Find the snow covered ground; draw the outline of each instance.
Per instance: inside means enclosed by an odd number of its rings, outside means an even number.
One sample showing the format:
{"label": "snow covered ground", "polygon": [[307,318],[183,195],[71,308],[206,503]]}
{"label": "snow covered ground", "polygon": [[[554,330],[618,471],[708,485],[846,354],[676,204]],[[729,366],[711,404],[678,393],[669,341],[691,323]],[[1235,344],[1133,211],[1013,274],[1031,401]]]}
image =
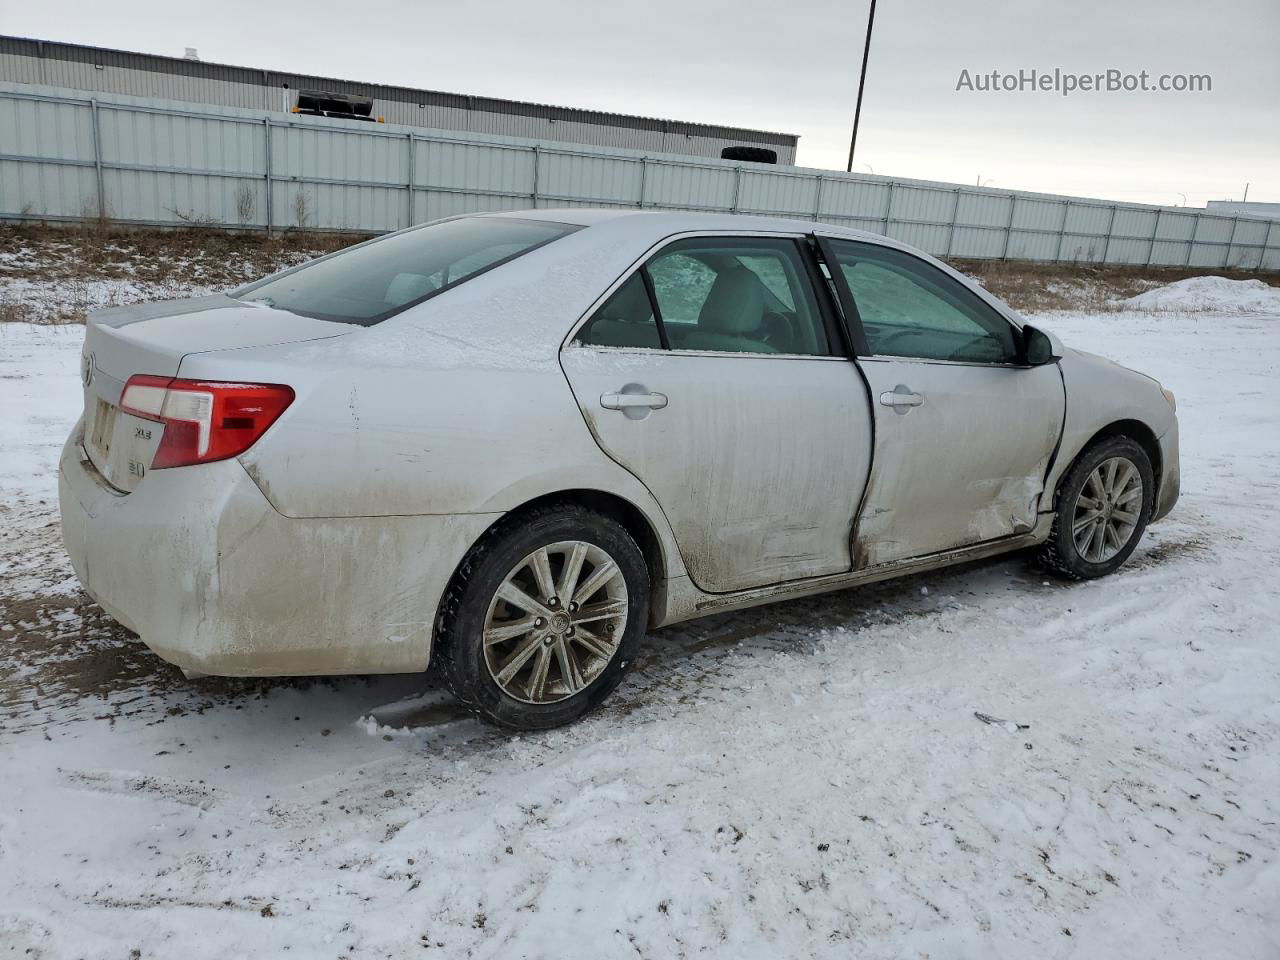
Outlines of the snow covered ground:
{"label": "snow covered ground", "polygon": [[656,631],[635,671],[602,712],[564,730],[514,738],[461,718],[431,678],[354,678],[329,681],[186,681],[115,626],[77,590],[58,546],[53,462],[78,407],[78,329],[0,324],[0,900],[0,955],[20,957],[602,957],[1273,958],[1280,955],[1280,634],[1280,312],[1188,311],[1178,308],[1039,318],[1068,342],[1154,374],[1178,394],[1183,446],[1183,499],[1117,576],[1084,585],[1045,580],[1015,557]]}

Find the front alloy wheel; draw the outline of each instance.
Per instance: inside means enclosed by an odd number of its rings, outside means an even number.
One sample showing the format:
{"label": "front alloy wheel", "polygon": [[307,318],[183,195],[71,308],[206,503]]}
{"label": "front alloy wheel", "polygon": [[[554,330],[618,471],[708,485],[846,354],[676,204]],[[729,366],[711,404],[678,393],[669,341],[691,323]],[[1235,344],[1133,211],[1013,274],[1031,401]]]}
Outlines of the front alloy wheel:
{"label": "front alloy wheel", "polygon": [[1144,488],[1139,470],[1133,462],[1118,455],[1105,460],[1090,473],[1075,503],[1072,520],[1072,533],[1078,554],[1088,562],[1103,563],[1115,557],[1131,540],[1140,522]]}
{"label": "front alloy wheel", "polygon": [[1038,559],[1043,566],[1069,579],[1090,579],[1111,573],[1127,559],[1141,538],[1152,512],[1155,488],[1154,473],[1149,456],[1138,443],[1126,436],[1105,438],[1086,449],[1067,472],[1060,483],[1055,520],[1049,538],[1039,552]]}

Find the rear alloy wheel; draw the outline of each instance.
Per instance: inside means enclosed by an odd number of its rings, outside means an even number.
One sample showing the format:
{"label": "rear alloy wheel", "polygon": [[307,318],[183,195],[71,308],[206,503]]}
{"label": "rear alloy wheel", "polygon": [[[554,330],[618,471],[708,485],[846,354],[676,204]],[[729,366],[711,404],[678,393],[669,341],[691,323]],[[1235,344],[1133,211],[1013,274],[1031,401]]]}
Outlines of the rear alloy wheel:
{"label": "rear alloy wheel", "polygon": [[1136,547],[1151,515],[1154,493],[1154,476],[1149,457],[1137,443],[1126,437],[1115,437],[1096,444],[1085,451],[1063,479],[1053,528],[1049,539],[1041,550],[1040,559],[1047,567],[1071,579],[1087,579],[1106,575],[1120,566]]}
{"label": "rear alloy wheel", "polygon": [[577,539],[539,547],[512,568],[494,596],[487,615],[483,635],[485,661],[491,677],[508,697],[530,704],[555,703],[574,696],[600,675],[616,655],[629,608],[627,588],[618,563],[602,547]]}
{"label": "rear alloy wheel", "polygon": [[611,518],[568,505],[538,511],[487,533],[464,562],[444,598],[436,654],[452,692],[476,714],[489,721],[514,729],[543,729],[572,721],[595,706],[616,686],[633,658],[647,622],[649,582],[643,554],[624,528]]}

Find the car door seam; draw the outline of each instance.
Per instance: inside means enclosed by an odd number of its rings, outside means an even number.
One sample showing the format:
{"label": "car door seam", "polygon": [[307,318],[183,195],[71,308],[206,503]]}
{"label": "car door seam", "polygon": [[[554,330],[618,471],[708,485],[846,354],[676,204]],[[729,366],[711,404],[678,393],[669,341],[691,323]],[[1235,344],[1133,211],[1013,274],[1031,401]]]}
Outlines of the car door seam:
{"label": "car door seam", "polygon": [[[850,289],[835,278],[839,263],[827,263],[836,292],[834,303],[839,312],[845,336],[845,345],[849,361],[853,364],[863,385],[864,394],[867,404],[870,433],[867,477],[855,512],[851,520],[849,534],[850,572],[854,572],[862,568],[865,558],[860,552],[860,527],[877,468],[877,450],[878,428],[874,392],[866,373],[862,368],[858,348],[859,342],[865,343],[865,335],[862,331],[861,320]],[[823,237],[813,232],[816,250],[823,255],[824,262],[833,259],[827,255],[828,248]],[[848,314],[851,309],[858,327],[859,337],[854,337]]]}
{"label": "car door seam", "polygon": [[[1069,398],[1064,375],[1060,361],[1054,364],[1058,371],[1062,392],[1063,403],[1062,410],[1062,417],[1059,427],[1057,439],[1048,459],[1042,480],[1042,488],[1039,507],[1036,514],[1052,513],[1056,511],[1056,490],[1050,491],[1048,487],[1048,481],[1055,468],[1065,435]],[[1044,509],[1046,493],[1049,500],[1049,510]]]}

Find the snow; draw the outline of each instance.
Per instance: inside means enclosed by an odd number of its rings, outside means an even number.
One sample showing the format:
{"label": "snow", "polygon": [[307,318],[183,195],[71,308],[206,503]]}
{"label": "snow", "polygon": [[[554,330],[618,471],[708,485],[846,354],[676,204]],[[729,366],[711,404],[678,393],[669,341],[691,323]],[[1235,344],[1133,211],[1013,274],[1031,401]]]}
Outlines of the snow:
{"label": "snow", "polygon": [[1188,278],[1149,290],[1119,302],[1120,307],[1133,310],[1172,311],[1202,311],[1280,314],[1280,287],[1270,286],[1260,279],[1234,280],[1216,276],[1201,276]]}
{"label": "snow", "polygon": [[72,425],[78,418],[84,403],[79,380],[79,357],[86,329],[80,325],[39,325],[20,323],[0,323],[0,452],[0,501],[20,491],[52,503],[57,491],[56,462]]}
{"label": "snow", "polygon": [[1045,579],[1015,557],[686,624],[653,633],[633,673],[600,712],[567,729],[514,737],[463,718],[431,677],[347,678],[324,681],[188,681],[150,655],[76,590],[58,543],[52,483],[58,449],[79,408],[78,329],[0,325],[0,518],[0,943],[16,956],[267,957],[977,957],[1274,958],[1280,951],[1280,655],[1280,430],[1278,308],[1252,313],[1229,308],[1040,315],[1065,342],[1151,373],[1177,394],[1183,441],[1183,498],[1115,577],[1079,585]]}

